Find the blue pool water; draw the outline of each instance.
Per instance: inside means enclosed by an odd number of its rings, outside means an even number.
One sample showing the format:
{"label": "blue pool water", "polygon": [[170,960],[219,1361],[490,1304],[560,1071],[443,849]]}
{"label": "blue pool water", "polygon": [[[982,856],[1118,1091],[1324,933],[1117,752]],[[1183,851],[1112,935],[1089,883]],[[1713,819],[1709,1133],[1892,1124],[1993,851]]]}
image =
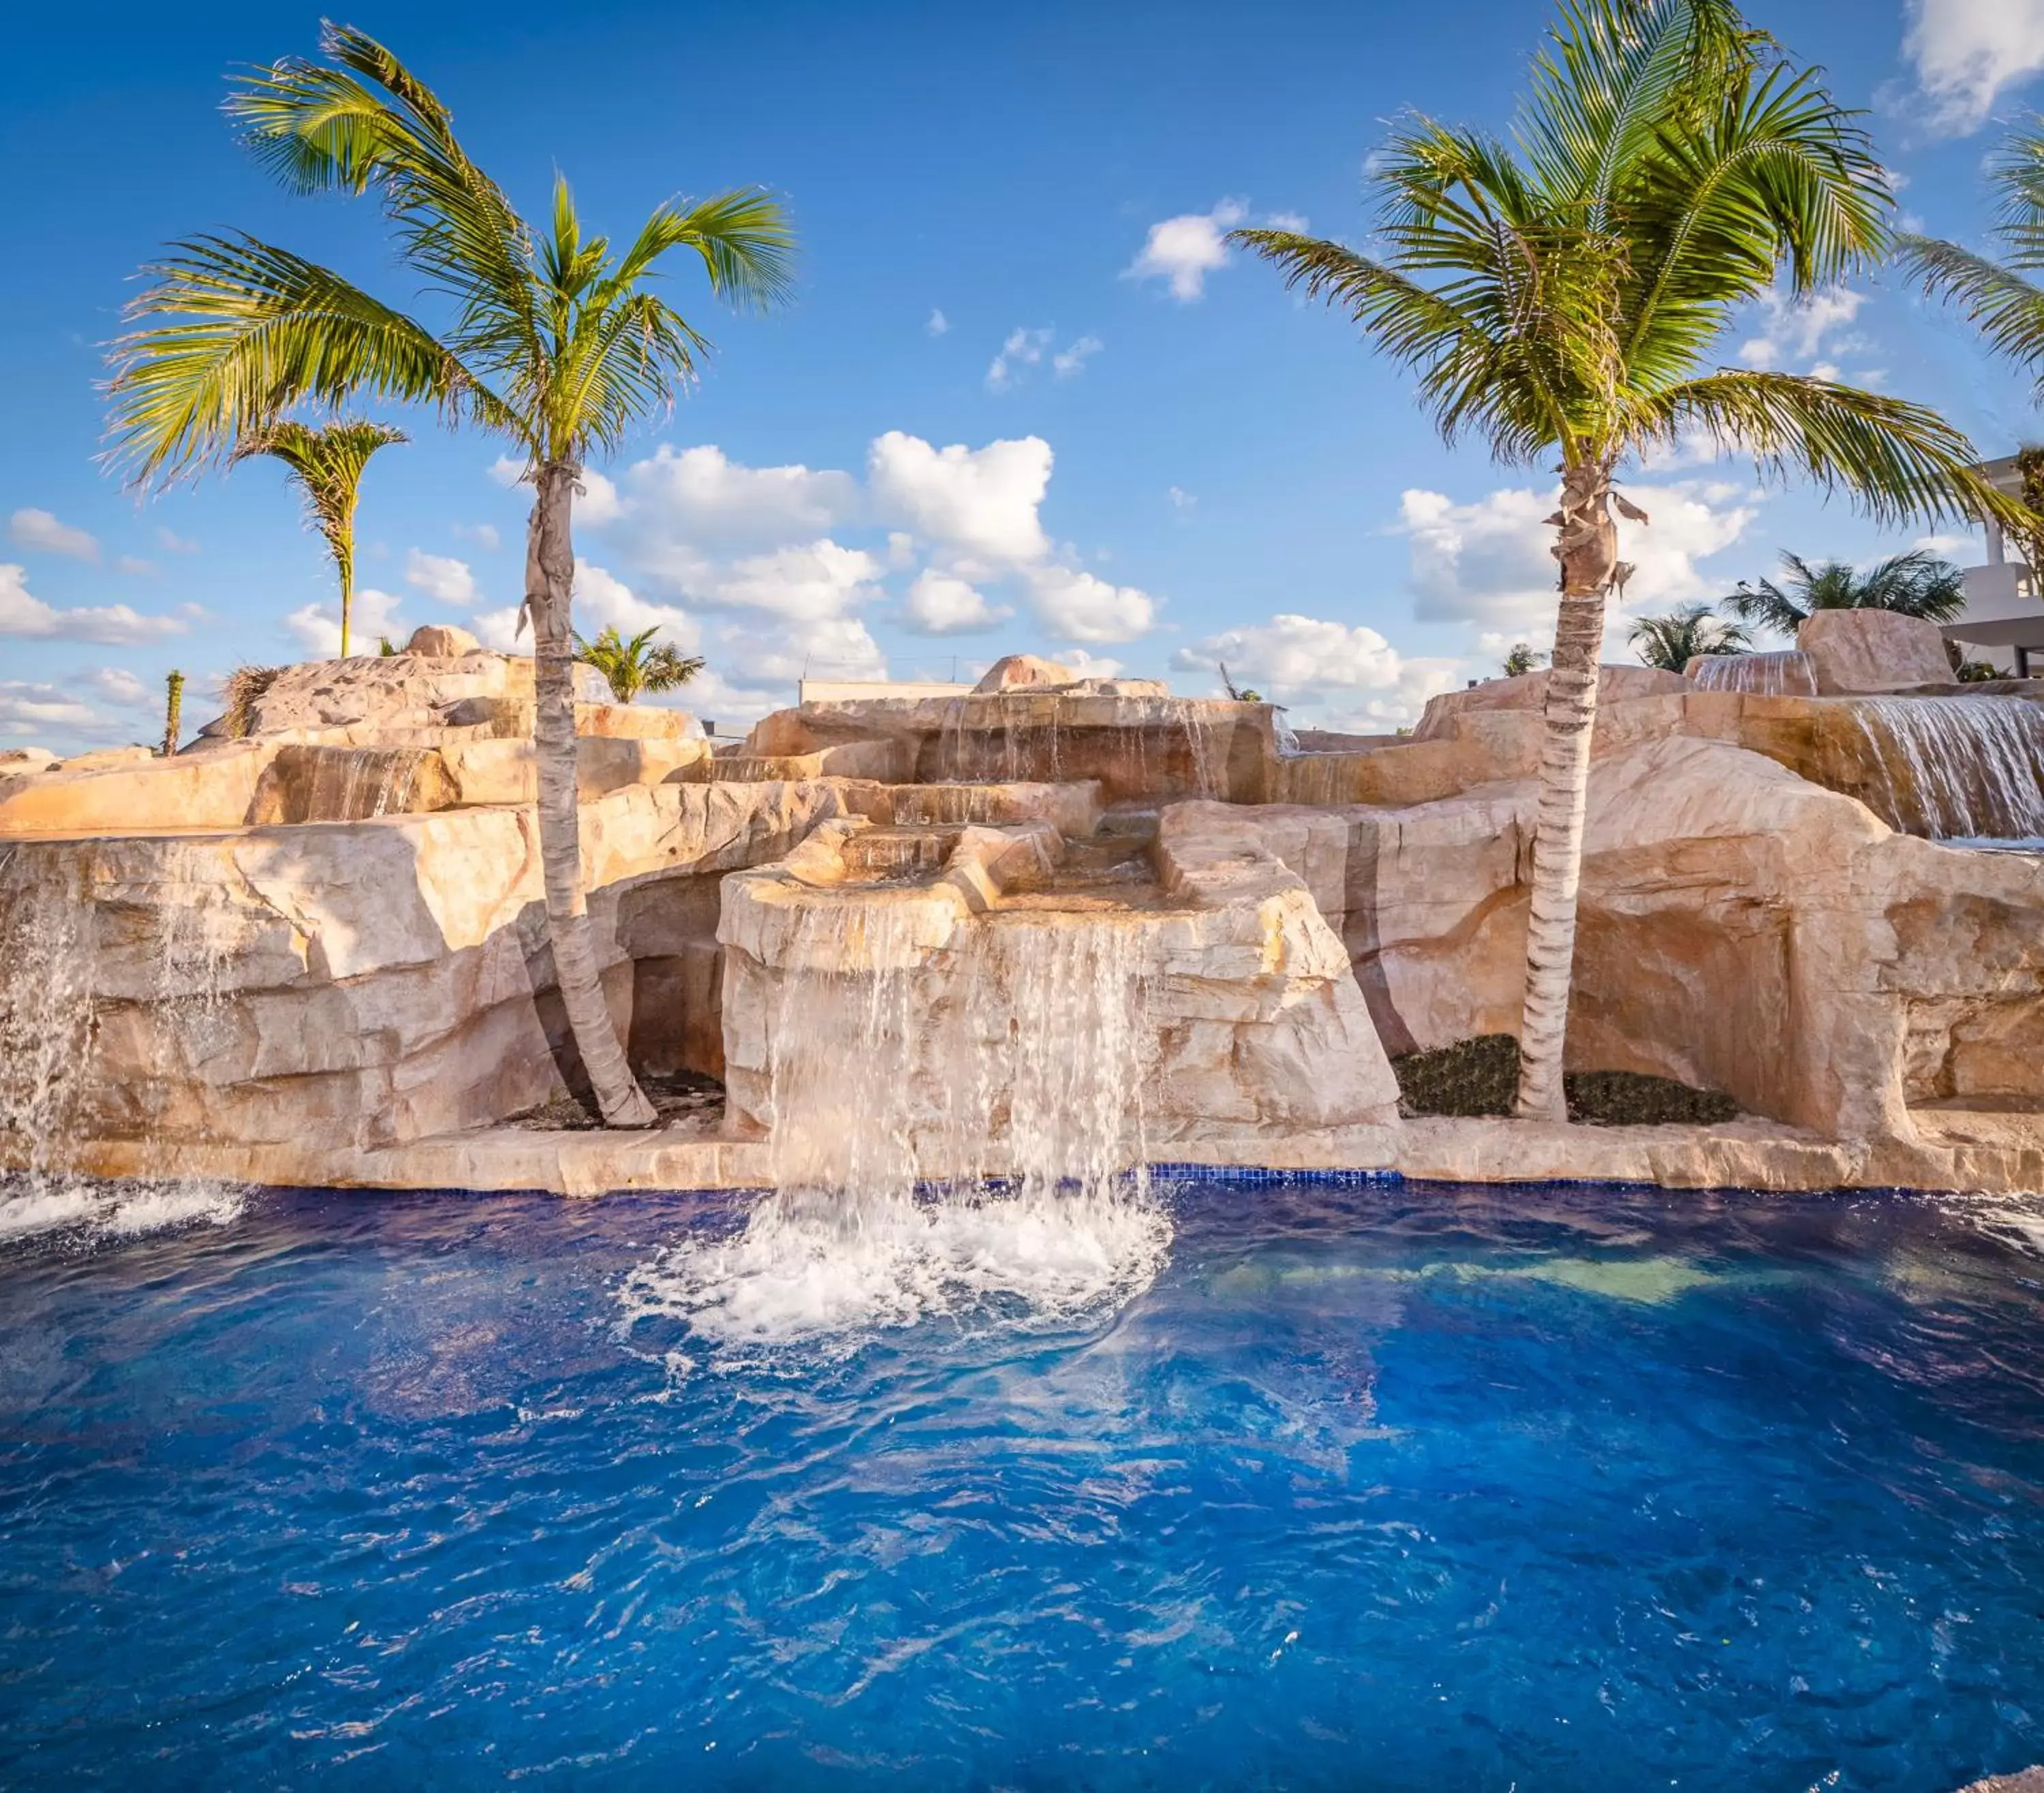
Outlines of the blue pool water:
{"label": "blue pool water", "polygon": [[1031,1330],[993,1307],[883,1334],[859,1352],[719,1358],[676,1319],[624,1319],[633,1273],[688,1230],[732,1226],[732,1204],[266,1195],[227,1225],[127,1241],[41,1237],[0,1252],[0,1781],[10,1786],[873,1788],[1946,1789],[2044,1757],[2044,1209],[1845,1196],[1811,1200],[1209,1184],[1178,1190],[1169,1261],[1122,1310]]}

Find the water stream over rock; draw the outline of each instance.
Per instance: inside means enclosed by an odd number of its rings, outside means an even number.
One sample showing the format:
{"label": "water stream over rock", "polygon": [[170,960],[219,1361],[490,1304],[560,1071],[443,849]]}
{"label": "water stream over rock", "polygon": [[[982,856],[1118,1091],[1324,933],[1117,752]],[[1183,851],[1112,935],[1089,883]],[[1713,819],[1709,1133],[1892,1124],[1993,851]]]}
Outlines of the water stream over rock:
{"label": "water stream over rock", "polygon": [[1941,840],[1988,839],[2009,841],[2044,836],[2044,710],[2023,700],[1994,697],[1869,697],[1850,700],[1850,708],[1871,764],[1865,787],[1870,805],[1895,828]]}
{"label": "water stream over rock", "polygon": [[1815,662],[1810,654],[1794,650],[1775,652],[1705,656],[1692,662],[1687,675],[1697,689],[1771,696],[1816,696],[1818,692]]}
{"label": "water stream over rock", "polygon": [[[1055,1322],[1116,1303],[1148,1284],[1163,1261],[1171,1229],[1139,1166],[1145,1018],[1143,933],[1129,921],[1051,910],[1020,912],[962,932],[961,978],[968,1000],[935,1022],[919,998],[918,970],[930,953],[917,906],[874,894],[818,902],[801,916],[790,962],[810,965],[785,981],[770,1062],[776,1192],[763,1200],[736,1236],[687,1241],[636,1273],[626,1291],[631,1311],[684,1315],[697,1334],[724,1351],[808,1340],[848,1352],[874,1330],[940,1315],[1027,1325]],[[922,1186],[917,1141],[936,1138],[954,1175],[936,1189]],[[933,1060],[950,1068],[941,1080],[927,1073]]]}

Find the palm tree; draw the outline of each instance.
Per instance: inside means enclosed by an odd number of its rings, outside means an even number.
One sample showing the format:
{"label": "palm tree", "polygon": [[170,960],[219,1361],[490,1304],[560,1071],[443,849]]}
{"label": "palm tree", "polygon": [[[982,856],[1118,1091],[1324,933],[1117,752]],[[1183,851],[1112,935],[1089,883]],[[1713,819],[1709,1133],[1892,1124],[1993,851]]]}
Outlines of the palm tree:
{"label": "palm tree", "polygon": [[1343,309],[1382,350],[1412,368],[1445,440],[1476,432],[1503,463],[1558,462],[1561,504],[1550,519],[1561,579],[1534,864],[1517,1113],[1562,1119],[1562,1067],[1574,939],[1585,786],[1607,596],[1627,578],[1613,514],[1643,525],[1646,513],[1612,489],[1622,467],[1687,434],[1851,495],[1878,519],[1954,514],[2006,505],[1974,471],[1966,439],[1925,408],[1812,376],[1708,367],[1708,351],[1736,309],[1781,282],[1792,296],[1835,281],[1885,249],[1891,191],[1864,132],[1811,71],[1798,71],[1744,24],[1731,0],[1564,0],[1511,141],[1419,118],[1374,161],[1379,246],[1374,255],[1289,230],[1258,227],[1231,235],[1285,271],[1287,284]]}
{"label": "palm tree", "polygon": [[[2001,251],[2000,259],[1938,240],[1908,234],[1898,238],[1899,262],[1920,280],[1927,293],[1957,305],[1992,348],[2032,379],[2032,398],[2044,402],[2044,118],[2034,115],[2026,125],[2011,132],[1988,163],[1989,179],[1998,193],[1997,218],[1991,232]],[[2026,448],[2018,455],[2024,516],[2004,522],[2031,566],[2044,574],[2044,469],[2037,448]]]}
{"label": "palm tree", "polygon": [[1528,643],[1516,643],[1508,651],[1501,665],[1502,675],[1507,678],[1520,677],[1539,669],[1547,662],[1547,655],[1532,648]]}
{"label": "palm tree", "polygon": [[344,420],[321,428],[291,420],[279,420],[254,432],[231,451],[235,461],[263,455],[280,460],[304,499],[308,524],[325,538],[336,567],[340,593],[340,656],[348,658],[354,582],[354,522],[362,478],[371,457],[379,449],[408,440],[401,431],[372,421]]}
{"label": "palm tree", "polygon": [[1792,637],[1812,612],[1821,609],[1881,609],[1940,623],[1950,620],[1965,609],[1966,599],[1962,569],[1926,550],[1918,549],[1888,557],[1863,573],[1849,562],[1833,559],[1815,567],[1793,553],[1782,553],[1786,589],[1764,578],[1754,586],[1742,580],[1723,604],[1742,620]]}
{"label": "palm tree", "polygon": [[608,625],[591,641],[575,635],[575,659],[601,672],[618,702],[631,703],[640,692],[659,693],[683,685],[701,671],[707,662],[700,656],[682,656],[671,644],[651,645],[659,627],[650,628],[627,640],[614,625]]}
{"label": "palm tree", "polygon": [[1750,639],[1745,628],[1719,618],[1708,605],[1698,603],[1677,608],[1662,616],[1638,618],[1631,630],[1627,641],[1644,665],[1677,673],[1684,672],[1691,660],[1697,657],[1739,655],[1750,652]]}
{"label": "palm tree", "polygon": [[651,1126],[658,1118],[632,1075],[601,992],[581,881],[572,678],[573,501],[586,459],[617,447],[635,425],[664,412],[709,344],[651,286],[661,262],[677,249],[699,256],[713,293],[734,302],[767,305],[788,291],[792,234],[779,202],[756,190],[657,206],[628,244],[585,233],[567,184],[557,176],[547,227],[536,231],[456,140],[447,106],[387,50],[359,31],[328,25],[321,39],[326,63],[289,59],[245,79],[226,104],[256,158],[293,191],[380,194],[403,262],[444,309],[438,332],[329,269],[242,232],[206,236],[175,244],[129,312],[135,328],[116,344],[110,388],[115,457],[144,485],[224,459],[295,405],[336,406],[359,397],[433,403],[448,423],[474,424],[508,441],[533,488],[522,619],[534,629],[536,695],[534,729],[544,882],[556,977],[575,1041],[606,1122]]}

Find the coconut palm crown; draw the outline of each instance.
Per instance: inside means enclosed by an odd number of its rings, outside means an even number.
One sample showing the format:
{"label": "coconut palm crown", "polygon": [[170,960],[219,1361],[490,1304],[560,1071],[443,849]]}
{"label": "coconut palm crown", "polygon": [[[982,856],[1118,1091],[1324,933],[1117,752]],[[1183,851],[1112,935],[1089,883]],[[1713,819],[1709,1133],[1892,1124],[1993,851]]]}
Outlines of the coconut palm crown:
{"label": "coconut palm crown", "polygon": [[1863,572],[1850,562],[1834,559],[1814,567],[1800,556],[1785,551],[1781,557],[1785,578],[1781,584],[1764,578],[1752,585],[1742,581],[1723,605],[1744,622],[1792,636],[1812,613],[1820,609],[1873,609],[1888,610],[1938,623],[1948,622],[1964,611],[1967,601],[1962,569],[1927,550],[1917,549],[1888,557]]}
{"label": "coconut palm crown", "polygon": [[535,632],[535,734],[541,851],[555,975],[585,1070],[608,1122],[650,1126],[658,1118],[631,1073],[599,990],[581,881],[572,694],[572,505],[584,463],[665,411],[708,346],[703,336],[653,289],[662,264],[677,251],[698,259],[713,294],[734,303],[764,305],[783,298],[790,284],[791,231],[778,202],[754,189],[659,205],[622,244],[586,232],[566,180],[556,178],[549,217],[536,230],[460,144],[448,107],[388,50],[358,30],[328,25],[321,36],[322,62],[288,59],[241,81],[226,106],[254,155],[293,192],[378,195],[402,262],[435,307],[432,324],[313,261],[240,232],[196,236],[171,246],[129,309],[130,331],[115,344],[109,390],[113,459],[140,483],[166,482],[227,458],[296,406],[336,408],[360,397],[432,404],[448,423],[478,426],[505,441],[534,490],[522,617]]}
{"label": "coconut palm crown", "polygon": [[707,663],[701,656],[684,656],[670,643],[653,644],[659,631],[657,624],[628,639],[614,625],[606,625],[592,641],[575,635],[575,660],[594,667],[603,675],[619,703],[632,703],[642,691],[656,693],[679,687],[694,678]]}
{"label": "coconut palm crown", "polygon": [[1708,605],[1699,603],[1679,607],[1665,615],[1637,618],[1629,632],[1628,643],[1644,665],[1677,673],[1684,671],[1692,659],[1701,657],[1735,656],[1750,651],[1750,639],[1744,628],[1719,618]]}
{"label": "coconut palm crown", "polygon": [[323,537],[334,563],[340,586],[340,655],[349,656],[354,580],[355,520],[362,478],[371,456],[380,449],[408,440],[401,431],[373,421],[344,420],[321,428],[287,419],[263,427],[235,445],[234,459],[267,456],[280,461],[304,500],[308,525]]}
{"label": "coconut palm crown", "polygon": [[1925,407],[1823,378],[1709,365],[1712,348],[1737,308],[1772,290],[1804,295],[1848,275],[1885,251],[1891,190],[1864,132],[1811,71],[1796,68],[1726,0],[1564,0],[1510,139],[1415,118],[1372,160],[1376,235],[1367,251],[1284,228],[1247,228],[1231,236],[1284,271],[1288,285],[1345,311],[1377,347],[1411,369],[1444,440],[1477,435],[1500,462],[1554,466],[1562,482],[1554,547],[1561,587],[1535,850],[1518,1112],[1558,1120],[1589,745],[1607,596],[1626,581],[1614,515],[1644,525],[1646,513],[1612,489],[1623,468],[1688,437],[1754,459],[1769,476],[1804,476],[1885,520],[1997,511],[2008,503],[1985,485],[1965,438]]}

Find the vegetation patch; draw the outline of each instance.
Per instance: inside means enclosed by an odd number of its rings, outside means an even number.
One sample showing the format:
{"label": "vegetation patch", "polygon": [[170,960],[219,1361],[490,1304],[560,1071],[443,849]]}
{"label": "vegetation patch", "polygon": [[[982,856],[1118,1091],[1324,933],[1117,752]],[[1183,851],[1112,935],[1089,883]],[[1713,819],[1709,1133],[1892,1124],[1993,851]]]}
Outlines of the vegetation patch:
{"label": "vegetation patch", "polygon": [[[1512,1112],[1518,1077],[1518,1042],[1508,1034],[1467,1039],[1438,1049],[1405,1054],[1390,1061],[1400,1088],[1402,1112],[1409,1115],[1508,1116]],[[1569,1118],[1576,1123],[1602,1125],[1713,1124],[1733,1119],[1740,1112],[1735,1101],[1722,1092],[1695,1088],[1673,1080],[1624,1071],[1588,1071],[1568,1073],[1564,1078]]]}

